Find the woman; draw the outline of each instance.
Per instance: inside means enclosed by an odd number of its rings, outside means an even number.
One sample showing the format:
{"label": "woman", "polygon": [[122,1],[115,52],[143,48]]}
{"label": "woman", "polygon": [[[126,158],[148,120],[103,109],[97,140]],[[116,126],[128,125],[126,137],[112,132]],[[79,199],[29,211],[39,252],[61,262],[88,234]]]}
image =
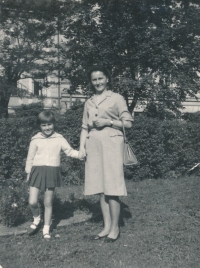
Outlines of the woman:
{"label": "woman", "polygon": [[116,241],[120,234],[119,225],[120,207],[119,196],[126,196],[127,194],[124,178],[123,165],[123,144],[122,121],[123,119],[125,128],[131,128],[133,119],[129,112],[128,112],[126,104],[122,96],[109,90],[110,80],[110,76],[108,70],[103,66],[93,66],[89,71],[87,76],[94,94],[91,98],[86,101],[84,109],[82,129],[80,140],[80,148],[79,157],[83,159],[86,155],[85,170],[85,195],[100,194],[100,202],[104,223],[104,229],[93,238],[97,240],[105,237],[105,242],[112,242]]}

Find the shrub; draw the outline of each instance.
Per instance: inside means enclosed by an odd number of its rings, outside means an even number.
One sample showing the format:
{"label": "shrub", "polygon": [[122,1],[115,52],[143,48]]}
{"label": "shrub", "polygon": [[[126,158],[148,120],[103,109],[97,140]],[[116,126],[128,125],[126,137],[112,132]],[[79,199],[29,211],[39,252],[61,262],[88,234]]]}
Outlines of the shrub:
{"label": "shrub", "polygon": [[[0,165],[1,169],[0,174],[0,185],[7,179],[11,179],[12,175],[16,178],[20,179],[24,179],[24,171],[26,158],[31,137],[37,133],[39,129],[36,123],[36,116],[29,116],[20,118],[17,116],[7,119],[2,119],[0,129],[0,148],[1,152]],[[83,105],[72,110],[67,111],[67,113],[62,116],[56,115],[57,119],[55,130],[63,135],[68,141],[72,148],[77,149],[79,148],[79,143],[82,119]],[[61,160],[62,174],[65,182],[71,184],[72,184],[74,179],[75,184],[80,183],[80,175],[83,180],[83,165],[79,160],[70,158],[66,159],[66,155],[62,153]],[[77,164],[82,170],[82,171],[77,170]],[[69,181],[67,181],[69,177]]]}
{"label": "shrub", "polygon": [[[162,121],[157,118],[153,118],[143,115],[136,116],[136,118],[132,129],[127,131],[128,138],[134,149],[140,164],[136,166],[125,168],[126,177],[136,179],[166,177],[173,173],[175,177],[185,172],[191,166],[198,162],[200,141],[199,134],[199,124],[194,122],[181,120],[166,120]],[[7,179],[11,179],[13,176],[18,179],[23,179],[24,175],[24,168],[29,144],[31,137],[39,130],[35,122],[36,116],[28,116],[24,118],[16,118],[3,119],[0,129],[0,148],[2,153],[0,165],[1,169],[0,174],[0,182],[2,183]],[[55,130],[63,135],[74,149],[78,149],[82,122],[83,104],[68,111],[62,116],[57,115],[57,121]],[[61,170],[63,179],[66,184],[80,184],[84,178],[84,163],[76,159],[66,158],[66,154],[61,154]]]}
{"label": "shrub", "polygon": [[20,117],[37,116],[44,108],[43,102],[41,100],[40,102],[32,103],[28,105],[24,105],[24,104],[18,107],[14,108],[15,114],[15,116]]}
{"label": "shrub", "polygon": [[183,174],[192,166],[200,160],[200,150],[199,124],[180,120],[167,120],[161,121],[156,118],[152,118],[141,115],[136,118],[133,128],[127,132],[128,138],[134,148],[140,164],[137,166],[133,166],[125,169],[127,177],[136,179],[153,178],[159,178],[157,177],[168,178],[172,177],[175,178]]}
{"label": "shrub", "polygon": [[189,121],[187,122],[192,122],[196,123],[200,122],[200,112],[198,111],[199,112],[191,113],[185,113],[182,115],[182,119]]}
{"label": "shrub", "polygon": [[16,226],[23,223],[28,220],[30,220],[32,216],[31,215],[28,205],[28,188],[26,184],[22,183],[18,180],[16,180],[15,183],[10,183],[3,186],[1,186],[0,203],[1,204],[0,209],[0,222],[4,225],[9,227]]}
{"label": "shrub", "polygon": [[[200,126],[198,122],[191,120],[161,120],[143,115],[136,116],[132,129],[127,131],[127,136],[133,147],[139,161],[139,165],[130,167],[125,167],[125,174],[126,178],[134,180],[139,180],[147,178],[172,178],[174,179],[183,174],[196,163],[200,160],[200,137],[198,134],[200,130]],[[1,120],[0,129],[0,149],[1,153],[0,164],[0,186],[3,187],[2,193],[7,186],[9,199],[5,203],[6,194],[0,196],[1,203],[0,220],[9,225],[19,222],[19,217],[24,218],[26,213],[23,210],[25,205],[20,198],[24,186],[23,182],[26,176],[24,171],[28,148],[31,137],[39,130],[36,124],[36,116],[27,116],[20,118],[16,115],[15,117]],[[55,130],[63,135],[74,149],[78,149],[81,129],[83,109],[83,105],[80,104],[67,111],[64,115],[56,115],[57,121]],[[61,172],[63,180],[68,185],[74,184],[78,185],[84,182],[84,162],[71,158],[66,158],[66,154],[61,153]],[[12,203],[19,203],[18,207],[12,207]],[[16,211],[16,219],[12,216],[13,211]],[[25,195],[24,199],[28,199]]]}
{"label": "shrub", "polygon": [[11,178],[13,173],[18,178],[23,177],[25,161],[28,147],[30,139],[34,132],[33,130],[36,126],[35,117],[29,117],[24,119],[16,117],[17,118],[3,119],[1,120],[0,135],[0,145],[1,157],[0,161],[1,173],[1,183],[6,179]]}

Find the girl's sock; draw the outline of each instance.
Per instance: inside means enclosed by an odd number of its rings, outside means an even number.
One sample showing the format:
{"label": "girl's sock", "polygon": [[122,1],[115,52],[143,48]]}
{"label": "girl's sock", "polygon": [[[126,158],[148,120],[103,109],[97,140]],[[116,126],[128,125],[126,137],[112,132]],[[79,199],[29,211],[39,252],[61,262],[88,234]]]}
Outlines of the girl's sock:
{"label": "girl's sock", "polygon": [[50,226],[48,225],[44,225],[43,230],[43,234],[44,238],[50,238],[51,237],[49,233],[50,229]]}
{"label": "girl's sock", "polygon": [[43,230],[43,234],[48,233],[49,233],[50,227],[49,225],[44,225]]}
{"label": "girl's sock", "polygon": [[30,226],[32,229],[36,229],[38,224],[39,224],[41,219],[40,216],[40,215],[36,217],[32,217],[34,218],[33,224]]}

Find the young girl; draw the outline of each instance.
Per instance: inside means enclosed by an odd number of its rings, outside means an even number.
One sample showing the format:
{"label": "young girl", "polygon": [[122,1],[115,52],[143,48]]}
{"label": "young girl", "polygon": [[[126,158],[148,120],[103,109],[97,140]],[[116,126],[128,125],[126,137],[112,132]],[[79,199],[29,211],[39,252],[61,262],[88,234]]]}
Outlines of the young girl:
{"label": "young girl", "polygon": [[40,213],[38,205],[38,199],[39,191],[42,190],[44,191],[44,205],[45,209],[44,213],[44,217],[43,238],[50,238],[50,226],[52,214],[52,204],[54,192],[55,187],[60,187],[62,183],[60,172],[60,153],[62,149],[67,156],[78,158],[79,152],[72,149],[66,139],[62,135],[55,132],[54,129],[55,119],[53,113],[50,111],[42,111],[38,116],[37,121],[40,127],[41,131],[32,137],[30,144],[27,158],[26,162],[26,166],[25,170],[27,174],[27,181],[30,187],[29,196],[29,203],[33,216],[34,220],[29,229],[29,234],[33,234],[39,227],[41,223]]}

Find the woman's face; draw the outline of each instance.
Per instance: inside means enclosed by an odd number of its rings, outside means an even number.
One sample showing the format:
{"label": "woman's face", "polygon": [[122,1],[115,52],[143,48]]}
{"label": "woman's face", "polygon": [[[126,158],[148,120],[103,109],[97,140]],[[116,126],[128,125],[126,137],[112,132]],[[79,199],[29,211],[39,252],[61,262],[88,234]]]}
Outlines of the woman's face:
{"label": "woman's face", "polygon": [[103,72],[99,71],[95,71],[91,73],[91,82],[96,92],[96,94],[100,94],[106,89],[108,81],[108,79],[104,74]]}
{"label": "woman's face", "polygon": [[42,132],[44,136],[49,137],[54,133],[54,124],[53,124],[49,122],[50,123],[44,123],[40,124],[41,132]]}

